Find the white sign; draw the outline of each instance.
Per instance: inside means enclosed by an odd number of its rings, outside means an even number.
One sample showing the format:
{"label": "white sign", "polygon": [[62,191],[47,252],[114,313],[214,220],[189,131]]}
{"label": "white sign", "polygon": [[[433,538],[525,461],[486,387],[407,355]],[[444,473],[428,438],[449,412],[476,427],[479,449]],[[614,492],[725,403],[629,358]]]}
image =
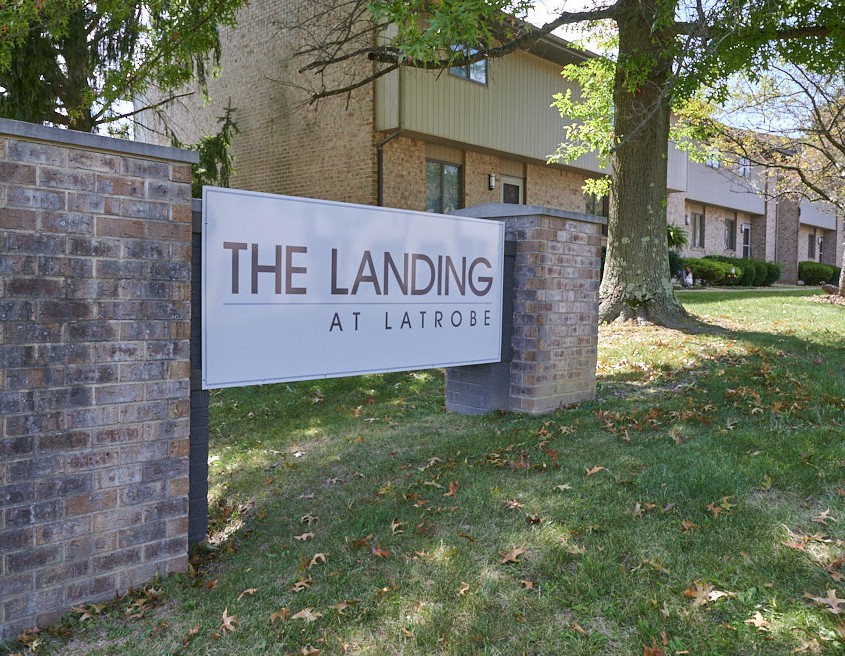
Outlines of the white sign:
{"label": "white sign", "polygon": [[203,191],[202,321],[203,389],[494,362],[500,361],[504,227],[501,222],[207,187]]}

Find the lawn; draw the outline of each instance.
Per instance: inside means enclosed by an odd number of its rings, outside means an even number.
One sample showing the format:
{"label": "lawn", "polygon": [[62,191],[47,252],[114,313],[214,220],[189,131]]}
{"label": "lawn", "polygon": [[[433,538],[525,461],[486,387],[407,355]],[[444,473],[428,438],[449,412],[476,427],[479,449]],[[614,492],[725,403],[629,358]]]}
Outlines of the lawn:
{"label": "lawn", "polygon": [[843,560],[845,556],[845,307],[811,302],[803,293],[684,293],[683,304],[714,329],[696,335],[661,328],[603,327],[599,337],[598,400],[538,418],[507,414],[468,418],[444,412],[443,373],[426,371],[218,391],[211,396],[211,547],[195,554],[193,572],[157,581],[108,606],[89,606],[37,640],[40,654],[300,654],[709,655],[842,653],[845,649]]}

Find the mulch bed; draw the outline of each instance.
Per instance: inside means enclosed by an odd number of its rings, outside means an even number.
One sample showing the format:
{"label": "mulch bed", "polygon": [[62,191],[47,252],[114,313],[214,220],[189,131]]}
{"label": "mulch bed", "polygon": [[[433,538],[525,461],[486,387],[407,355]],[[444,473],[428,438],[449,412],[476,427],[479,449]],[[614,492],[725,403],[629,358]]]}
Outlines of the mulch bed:
{"label": "mulch bed", "polygon": [[816,295],[808,298],[813,302],[829,304],[833,304],[845,306],[845,296],[837,294],[835,295]]}

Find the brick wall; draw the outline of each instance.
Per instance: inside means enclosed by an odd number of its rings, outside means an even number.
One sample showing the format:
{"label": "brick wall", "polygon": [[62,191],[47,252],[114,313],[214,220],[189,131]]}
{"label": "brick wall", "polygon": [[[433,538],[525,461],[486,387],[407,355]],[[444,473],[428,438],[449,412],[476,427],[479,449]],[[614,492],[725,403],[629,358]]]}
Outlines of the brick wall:
{"label": "brick wall", "polygon": [[[501,407],[513,411],[539,414],[595,398],[601,225],[584,215],[553,209],[497,204],[462,210],[461,215],[502,220],[506,222],[508,235],[516,240],[513,292],[512,358],[509,364],[449,369],[447,373],[447,407],[466,412],[476,402],[483,411]],[[502,375],[507,377],[509,391],[506,398],[498,392]]]}
{"label": "brick wall", "polygon": [[[305,22],[314,4],[285,0],[263,0],[247,4],[239,13],[237,27],[221,29],[221,76],[208,82],[209,101],[205,103],[198,91],[164,108],[171,129],[186,143],[195,143],[201,136],[218,131],[217,120],[231,99],[240,133],[234,137],[231,151],[236,160],[231,186],[235,188],[364,204],[376,204],[376,136],[373,130],[373,87],[369,84],[351,93],[311,103],[309,90],[321,79],[313,73],[298,73],[308,58],[295,58],[294,53],[304,46],[303,31],[286,29],[284,23]],[[371,74],[370,63],[354,64],[347,72],[326,74],[326,84],[338,87]],[[152,129],[143,138],[148,141],[165,144],[170,142],[161,132],[162,124],[152,116],[143,116]]]}
{"label": "brick wall", "polygon": [[585,201],[582,189],[587,176],[559,168],[544,165],[528,164],[526,175],[525,203],[531,205],[563,209],[576,212],[585,212]]}
{"label": "brick wall", "polygon": [[13,637],[24,628],[53,621],[73,604],[110,597],[159,573],[186,568],[189,421],[190,185],[192,153],[0,119],[0,219],[2,254],[0,262],[0,412],[2,419],[0,451],[0,639]]}
{"label": "brick wall", "polygon": [[779,201],[777,212],[777,229],[778,260],[783,266],[780,282],[792,284],[797,283],[797,264],[800,259],[807,259],[801,257],[799,241],[799,220],[798,203],[784,198]]}
{"label": "brick wall", "polygon": [[421,211],[425,211],[425,175],[426,145],[423,141],[400,136],[385,144],[383,151],[383,166],[384,174],[382,186],[384,206]]}

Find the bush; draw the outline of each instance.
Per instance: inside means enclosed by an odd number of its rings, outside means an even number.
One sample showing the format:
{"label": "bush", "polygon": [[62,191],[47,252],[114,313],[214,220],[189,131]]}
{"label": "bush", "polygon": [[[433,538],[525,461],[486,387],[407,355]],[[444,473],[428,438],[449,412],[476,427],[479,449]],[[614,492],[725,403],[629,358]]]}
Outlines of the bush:
{"label": "bush", "polygon": [[770,286],[780,279],[782,272],[782,266],[780,263],[772,261],[767,261],[765,264],[767,270],[767,274],[763,285]]}
{"label": "bush", "polygon": [[833,266],[833,276],[829,279],[828,283],[834,284],[838,286],[841,273],[841,267],[837,267]]}
{"label": "bush", "polygon": [[749,258],[737,258],[721,255],[709,255],[704,258],[729,265],[735,269],[735,280],[732,281],[730,275],[726,280],[726,284],[735,284],[741,286],[759,286],[770,285],[780,277],[781,268],[778,263]]}
{"label": "bush", "polygon": [[809,261],[801,261],[798,267],[798,278],[806,285],[817,285],[826,282],[831,281],[835,276],[838,280],[837,267],[831,265]]}
{"label": "bush", "polygon": [[685,258],[684,265],[689,267],[692,271],[695,279],[711,285],[719,284],[727,280],[731,270],[731,264],[705,258]]}
{"label": "bush", "polygon": [[669,272],[670,278],[675,276],[678,271],[683,269],[685,265],[683,259],[675,250],[670,249],[668,252],[669,266]]}

